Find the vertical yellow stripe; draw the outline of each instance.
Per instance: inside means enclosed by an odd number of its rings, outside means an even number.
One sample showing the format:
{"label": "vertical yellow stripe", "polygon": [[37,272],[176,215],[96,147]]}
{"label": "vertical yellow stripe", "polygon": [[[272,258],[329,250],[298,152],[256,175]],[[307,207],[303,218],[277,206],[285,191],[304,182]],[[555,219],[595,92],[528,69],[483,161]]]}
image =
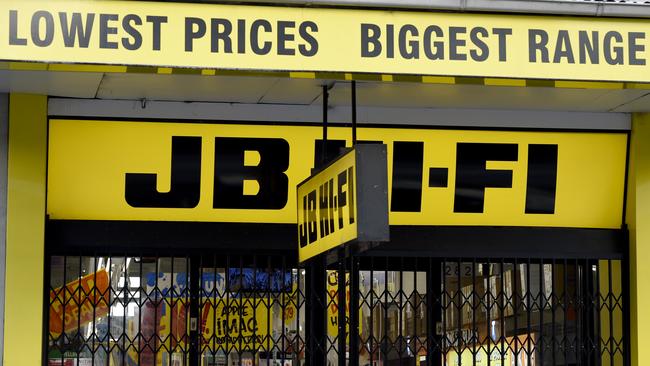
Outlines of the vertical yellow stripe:
{"label": "vertical yellow stripe", "polygon": [[610,365],[610,353],[605,350],[609,350],[609,340],[611,335],[610,324],[610,319],[609,304],[607,295],[610,291],[608,280],[609,272],[608,260],[599,260],[598,268],[599,266],[599,295],[598,304],[600,307],[599,313],[600,321],[600,338],[596,340],[598,343],[601,354],[601,365]]}
{"label": "vertical yellow stripe", "polygon": [[42,364],[43,304],[45,198],[46,188],[46,164],[47,96],[11,94],[9,106],[8,183],[7,199],[6,288],[4,351],[4,365],[14,365],[37,366]]}
{"label": "vertical yellow stripe", "polygon": [[[599,260],[599,276],[600,298],[599,303],[600,307],[600,337],[601,365],[609,365],[622,366],[624,351],[623,346],[618,344],[623,340],[623,313],[625,305],[622,298],[622,264],[620,260]],[[611,277],[611,287],[610,284],[610,275]]]}
{"label": "vertical yellow stripe", "polygon": [[630,162],[626,221],[630,232],[630,253],[631,349],[631,362],[633,366],[644,366],[650,359],[650,331],[650,280],[650,236],[650,143],[650,113],[633,114],[632,142],[630,149]]}

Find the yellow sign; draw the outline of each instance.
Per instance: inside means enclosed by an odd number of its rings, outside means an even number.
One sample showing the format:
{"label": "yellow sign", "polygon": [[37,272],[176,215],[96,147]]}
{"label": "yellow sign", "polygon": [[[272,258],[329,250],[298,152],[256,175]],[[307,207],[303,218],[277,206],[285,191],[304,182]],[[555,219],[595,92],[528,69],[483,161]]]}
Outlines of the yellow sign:
{"label": "yellow sign", "polygon": [[271,347],[275,344],[269,337],[273,325],[271,311],[262,300],[251,298],[229,299],[226,306],[226,299],[218,300],[216,307],[210,301],[203,306],[201,317],[201,328],[202,340],[209,349],[214,352],[218,350],[229,350],[234,347],[238,351],[249,351],[265,349],[268,343]]}
{"label": "yellow sign", "polygon": [[357,199],[356,186],[356,151],[350,151],[308,180],[298,185],[297,190],[298,209],[297,213],[299,244],[299,261],[302,262],[319,254],[343,244],[347,243],[357,238],[357,211],[355,203]]}
{"label": "yellow sign", "polygon": [[650,26],[645,19],[583,18],[539,16],[334,9],[166,3],[135,1],[10,1],[0,2],[0,60],[131,65],[149,65],[174,67],[263,70],[314,71],[470,76],[650,82],[648,31]]}
{"label": "yellow sign", "polygon": [[[231,299],[219,298],[216,306],[211,300],[201,304],[199,320],[200,346],[213,352],[224,350],[251,351],[268,350],[275,345],[270,331],[273,326],[273,316],[269,316],[272,310],[264,304],[264,300],[249,298],[239,298]],[[139,353],[136,348],[129,349],[128,356],[135,364],[138,359],[149,364],[161,365],[168,353],[181,353],[185,350],[189,341],[189,312],[187,299],[169,299],[155,304],[147,301],[140,310],[140,315],[129,319],[127,332],[130,337],[136,337],[139,330],[148,338]],[[153,352],[162,346],[164,352]],[[162,340],[158,342],[155,336]]]}
{"label": "yellow sign", "polygon": [[[296,223],[296,184],[310,175],[313,167],[316,141],[321,138],[321,127],[293,125],[281,126],[260,125],[50,120],[49,136],[47,212],[52,219]],[[621,228],[626,159],[627,135],[622,133],[534,132],[375,128],[358,128],[358,140],[383,141],[387,146],[389,209],[390,225],[468,225],[603,228]],[[330,140],[351,146],[349,128],[330,128]]]}

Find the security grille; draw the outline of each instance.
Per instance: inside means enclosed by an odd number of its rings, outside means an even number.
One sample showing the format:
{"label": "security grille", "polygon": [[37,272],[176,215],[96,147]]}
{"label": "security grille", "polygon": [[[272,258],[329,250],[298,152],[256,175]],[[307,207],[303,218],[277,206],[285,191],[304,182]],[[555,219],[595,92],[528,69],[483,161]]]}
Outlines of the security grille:
{"label": "security grille", "polygon": [[[47,365],[206,365],[217,366],[358,365],[367,366],[491,365],[512,366],[579,365],[627,365],[627,315],[624,285],[625,262],[617,259],[519,259],[355,257],[325,270],[319,277],[308,272],[311,267],[299,269],[293,259],[282,256],[216,254],[178,257],[134,256],[50,256]],[[340,297],[339,280],[345,281],[345,294]]]}
{"label": "security grille", "polygon": [[304,318],[303,273],[287,264],[283,256],[232,256],[215,254],[211,257],[51,256],[47,361],[48,365],[141,365],[145,366],[224,365],[262,366],[297,364],[304,353]]}
{"label": "security grille", "polygon": [[[624,262],[620,260],[582,259],[486,259],[363,257],[354,259],[358,272],[358,299],[350,296],[356,315],[346,310],[346,317],[358,317],[358,340],[351,342],[346,338],[344,349],[340,347],[338,334],[333,334],[337,293],[328,291],[328,332],[325,344],[327,364],[387,366],[408,365],[481,365],[520,366],[565,365],[627,365],[626,351],[625,306],[623,284]],[[347,359],[343,362],[340,358],[344,351]],[[328,277],[338,272],[330,271]]]}
{"label": "security grille", "polygon": [[280,365],[299,365],[304,356],[304,271],[291,267],[292,263],[288,265],[285,257],[255,256],[250,258],[215,255],[211,258],[202,258],[200,268],[201,283],[199,302],[200,341],[201,365],[259,365],[263,366]]}

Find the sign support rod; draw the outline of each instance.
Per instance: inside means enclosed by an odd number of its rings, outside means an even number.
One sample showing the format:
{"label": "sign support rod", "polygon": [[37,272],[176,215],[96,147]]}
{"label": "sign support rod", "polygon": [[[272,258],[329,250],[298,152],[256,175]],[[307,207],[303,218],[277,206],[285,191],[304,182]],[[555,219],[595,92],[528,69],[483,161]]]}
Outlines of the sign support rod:
{"label": "sign support rod", "polygon": [[351,84],[351,95],[352,117],[352,146],[355,146],[357,141],[357,135],[356,131],[357,123],[357,103],[356,98],[356,81],[352,79]]}
{"label": "sign support rod", "polygon": [[323,93],[323,105],[322,103],[323,111],[323,138],[321,154],[321,158],[320,165],[323,166],[327,163],[327,159],[328,153],[327,155],[328,136],[327,132],[328,124],[328,99],[329,95],[328,90],[328,85],[322,85]]}
{"label": "sign support rod", "polygon": [[[307,342],[309,345],[307,358],[311,366],[323,366],[327,364],[327,354],[325,347],[327,340],[327,306],[325,306],[327,296],[327,290],[325,285],[327,278],[327,273],[323,258],[315,258],[308,263],[306,278],[306,283],[311,283],[306,289],[306,296],[309,300],[306,304],[306,313],[309,314],[306,320],[307,329],[309,330]],[[328,139],[328,110],[329,88],[331,87],[323,83],[322,90],[323,99],[322,104],[322,119],[323,123],[321,156],[317,158],[318,162],[315,168],[317,169],[326,165],[328,155],[327,151]]]}

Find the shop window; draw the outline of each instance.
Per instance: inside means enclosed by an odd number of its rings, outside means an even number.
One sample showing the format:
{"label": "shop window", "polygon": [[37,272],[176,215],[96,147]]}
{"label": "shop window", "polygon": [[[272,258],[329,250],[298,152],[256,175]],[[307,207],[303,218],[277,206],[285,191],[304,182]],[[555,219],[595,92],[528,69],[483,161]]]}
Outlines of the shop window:
{"label": "shop window", "polygon": [[[358,364],[375,366],[404,365],[480,365],[534,366],[555,365],[623,365],[624,352],[622,260],[501,260],[415,259],[373,258],[361,261],[359,309],[360,313],[358,350],[345,349],[348,356],[358,354]],[[413,268],[413,270],[392,270],[391,265],[397,261],[392,267]],[[328,358],[335,361],[339,355],[334,353]]]}
{"label": "shop window", "polygon": [[188,365],[217,366],[292,365],[304,356],[304,272],[284,265],[281,257],[253,257],[215,255],[198,257],[72,256],[51,256],[49,268],[50,286],[47,339],[47,365],[104,365],[183,366]]}
{"label": "shop window", "polygon": [[[354,359],[361,366],[499,365],[506,366],[584,365],[623,365],[626,351],[624,320],[626,309],[623,283],[624,261],[611,259],[488,259],[369,257],[355,257],[358,280],[358,303],[351,306],[350,270],[345,271],[346,363]],[[300,269],[282,256],[234,256],[215,253],[194,257],[100,256],[51,256],[49,265],[50,293],[48,301],[47,365],[276,366],[303,365],[309,360],[308,336],[314,336],[306,326],[308,304],[305,295],[305,276],[310,267]],[[328,269],[320,300],[325,310],[324,342],[320,343],[326,364],[337,365],[342,354],[339,347],[338,270]],[[356,350],[350,342],[351,308],[358,316]]]}

